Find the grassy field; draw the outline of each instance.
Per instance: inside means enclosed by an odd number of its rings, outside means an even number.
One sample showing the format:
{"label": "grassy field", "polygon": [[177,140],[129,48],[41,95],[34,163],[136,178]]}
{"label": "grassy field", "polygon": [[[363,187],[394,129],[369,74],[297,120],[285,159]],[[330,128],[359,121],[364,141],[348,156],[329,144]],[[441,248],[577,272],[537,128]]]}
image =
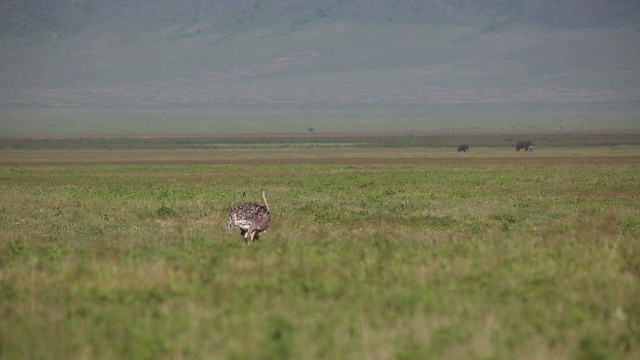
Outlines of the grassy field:
{"label": "grassy field", "polygon": [[538,108],[523,106],[460,105],[406,104],[393,106],[368,104],[361,106],[345,106],[336,108],[334,103],[322,105],[307,104],[297,107],[281,109],[266,109],[262,106],[251,107],[243,110],[214,107],[168,107],[160,109],[148,108],[140,109],[116,106],[104,109],[86,108],[59,108],[53,107],[17,109],[5,109],[0,112],[0,136],[7,137],[131,136],[158,135],[168,136],[177,134],[186,137],[200,134],[275,133],[287,132],[305,135],[311,127],[317,132],[339,132],[343,133],[368,132],[475,131],[557,131],[565,136],[569,131],[616,129],[620,130],[637,129],[640,112],[635,101],[630,104],[593,105],[568,104]]}
{"label": "grassy field", "polygon": [[[625,145],[640,145],[640,129],[628,129],[626,130],[596,130],[568,131],[559,130],[541,131],[533,130],[515,133],[511,131],[462,131],[386,132],[317,133],[309,132],[300,134],[292,132],[280,133],[211,134],[189,137],[165,135],[161,136],[101,137],[20,138],[0,137],[0,150],[177,150],[266,149],[291,149],[343,148],[347,147],[358,148],[456,148],[461,144],[470,144],[473,153],[477,147],[499,148],[503,151],[514,149],[516,142],[524,139],[533,141],[536,148],[607,147]],[[5,158],[12,157],[5,154]]]}
{"label": "grassy field", "polygon": [[[182,149],[104,150],[94,147],[27,150],[6,145],[0,152],[0,359],[157,359],[161,358],[278,359],[635,359],[640,358],[640,145],[547,147],[528,154],[491,146],[472,148],[472,153],[458,153],[448,148],[367,147],[304,149]],[[227,232],[223,225],[231,205],[258,200],[260,190],[265,188],[274,218],[273,227],[248,247],[236,231]]]}

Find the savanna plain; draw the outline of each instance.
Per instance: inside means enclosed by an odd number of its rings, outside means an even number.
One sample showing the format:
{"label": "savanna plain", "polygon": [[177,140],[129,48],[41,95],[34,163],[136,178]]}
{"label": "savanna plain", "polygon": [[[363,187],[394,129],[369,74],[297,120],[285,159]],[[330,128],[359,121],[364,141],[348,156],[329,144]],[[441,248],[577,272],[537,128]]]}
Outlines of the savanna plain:
{"label": "savanna plain", "polygon": [[[511,139],[457,153],[458,138],[431,146],[390,143],[358,146],[355,139],[325,139],[323,143],[298,142],[296,146],[284,147],[253,139],[250,144],[198,139],[158,146],[150,140],[120,140],[127,145],[105,150],[105,140],[13,141],[0,147],[0,358],[9,359],[464,359],[640,359],[640,144],[619,144],[609,138],[581,137],[570,142],[535,140],[535,152],[516,152]],[[264,188],[273,216],[272,228],[247,246],[237,231],[224,228],[230,207],[247,201],[258,201]]]}

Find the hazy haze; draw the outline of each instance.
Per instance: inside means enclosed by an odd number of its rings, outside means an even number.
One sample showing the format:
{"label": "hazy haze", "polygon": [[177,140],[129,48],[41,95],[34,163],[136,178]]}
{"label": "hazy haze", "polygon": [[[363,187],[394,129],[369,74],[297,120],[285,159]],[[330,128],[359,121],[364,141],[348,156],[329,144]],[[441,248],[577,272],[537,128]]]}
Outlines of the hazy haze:
{"label": "hazy haze", "polygon": [[[174,1],[168,0],[146,1],[14,0],[0,4],[0,131],[10,135],[29,132],[20,128],[20,121],[46,122],[45,109],[55,110],[51,114],[64,114],[66,108],[79,119],[94,117],[92,110],[120,109],[109,116],[120,117],[120,124],[132,124],[159,109],[203,108],[199,121],[218,116],[217,124],[224,124],[222,113],[236,110],[297,112],[304,118],[312,108],[316,119],[339,108],[357,117],[357,109],[377,110],[392,118],[388,109],[415,107],[412,116],[432,106],[547,109],[594,108],[617,111],[637,111],[640,95],[640,6],[637,1],[562,0],[558,1],[370,1]],[[135,109],[137,116],[128,116],[121,109]]]}

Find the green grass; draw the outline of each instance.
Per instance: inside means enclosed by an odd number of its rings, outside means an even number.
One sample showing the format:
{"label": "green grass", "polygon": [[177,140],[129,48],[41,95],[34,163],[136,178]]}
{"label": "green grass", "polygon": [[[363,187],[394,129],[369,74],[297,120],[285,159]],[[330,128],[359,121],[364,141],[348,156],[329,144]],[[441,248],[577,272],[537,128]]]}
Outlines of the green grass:
{"label": "green grass", "polygon": [[522,104],[509,105],[459,104],[401,104],[337,105],[333,103],[312,103],[297,105],[248,105],[240,109],[218,106],[167,106],[160,108],[133,108],[129,107],[99,108],[88,107],[72,108],[18,108],[6,110],[0,123],[0,134],[4,137],[49,137],[110,136],[181,135],[256,133],[272,134],[281,132],[307,134],[310,127],[317,132],[342,132],[471,131],[508,131],[512,132],[533,131],[556,131],[561,134],[589,129],[609,129],[622,130],[638,128],[638,110],[634,104],[596,104],[587,106],[583,104],[543,105],[538,106]]}
{"label": "green grass", "polygon": [[[19,164],[0,166],[0,359],[134,358],[325,359],[506,359],[523,358],[632,359],[640,357],[640,185],[638,160],[608,164],[601,158],[620,157],[620,149],[601,147],[565,152],[576,161],[555,163],[537,152],[529,162],[518,156],[493,161],[492,153],[475,155],[475,164],[452,161],[450,150],[423,155],[443,159],[426,165],[348,162],[350,151],[358,158],[358,150],[347,150],[339,159],[331,149],[317,151],[312,159],[327,158],[327,163],[297,157],[297,151],[261,150],[262,159],[242,165],[182,165],[173,161],[156,164],[109,165],[96,163],[69,165],[28,165],[27,157],[41,154],[25,150]],[[265,189],[274,215],[273,228],[248,247],[236,231],[228,233],[223,225],[230,207],[240,202],[259,200],[259,189]],[[50,157],[69,157],[69,164],[82,151],[52,152]],[[368,156],[390,157],[387,149],[369,149]],[[105,160],[122,152],[100,152]],[[283,155],[293,160],[285,165],[277,162]],[[624,154],[637,154],[637,147],[629,147]],[[237,155],[250,157],[251,150]]]}
{"label": "green grass", "polygon": [[502,133],[494,131],[462,133],[458,134],[419,133],[409,136],[403,134],[381,133],[377,135],[365,134],[326,135],[318,134],[309,133],[285,136],[275,136],[267,134],[251,136],[225,135],[194,137],[125,137],[85,138],[81,137],[61,138],[0,138],[0,150],[122,150],[168,150],[185,149],[189,150],[202,149],[275,149],[306,148],[310,149],[325,148],[436,148],[450,147],[456,148],[461,144],[469,144],[474,153],[477,147],[501,148],[513,149],[519,140],[526,139],[533,141],[536,148],[608,147],[626,145],[640,145],[639,130],[625,130],[609,133],[572,132],[568,133],[559,132],[553,133]]}

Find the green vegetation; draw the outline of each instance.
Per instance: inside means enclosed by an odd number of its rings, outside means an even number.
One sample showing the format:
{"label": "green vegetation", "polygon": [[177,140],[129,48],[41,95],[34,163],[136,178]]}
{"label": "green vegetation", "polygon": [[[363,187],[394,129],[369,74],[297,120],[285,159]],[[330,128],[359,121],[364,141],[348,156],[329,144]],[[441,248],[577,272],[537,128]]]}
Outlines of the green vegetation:
{"label": "green vegetation", "polygon": [[604,103],[588,104],[572,103],[557,105],[528,105],[524,103],[502,105],[480,104],[391,104],[359,105],[310,102],[290,105],[286,107],[273,105],[247,105],[241,109],[213,104],[199,107],[183,106],[125,108],[10,108],[1,113],[0,137],[53,137],[142,136],[199,136],[208,134],[232,136],[239,133],[267,134],[288,133],[309,135],[308,127],[314,127],[314,136],[318,133],[335,132],[339,133],[448,131],[461,132],[554,132],[564,134],[594,130],[637,130],[639,114],[636,104]]}
{"label": "green vegetation", "polygon": [[[87,151],[0,150],[0,159],[13,158],[13,163],[0,165],[0,359],[134,358],[309,359],[493,359],[539,358],[632,359],[640,357],[640,164],[637,145],[616,148],[558,149],[501,158],[489,150],[460,155],[449,149],[418,153],[400,149],[311,149],[301,158],[298,150],[261,149],[257,158],[252,150],[180,150],[180,160],[166,159],[168,151],[144,151],[146,162],[117,166],[119,159],[135,156],[135,151],[100,151],[94,156],[103,160],[75,164]],[[236,231],[227,232],[223,225],[230,206],[246,201],[259,201],[259,191],[265,188],[274,216],[273,227],[248,247]],[[202,156],[202,151],[212,157],[236,156],[237,163],[188,165],[193,156]],[[30,164],[29,158],[48,154],[48,163]],[[553,161],[556,150],[569,159],[561,164]],[[454,161],[452,153],[473,161]]]}
{"label": "green vegetation", "polygon": [[387,135],[348,134],[331,136],[290,134],[286,136],[277,136],[266,134],[251,136],[224,135],[195,137],[158,137],[52,138],[35,139],[23,138],[0,138],[0,150],[73,150],[77,149],[116,150],[164,150],[187,149],[237,149],[246,148],[250,149],[277,148],[283,149],[292,148],[343,148],[347,147],[366,148],[431,148],[454,147],[464,143],[472,147],[513,148],[517,141],[524,139],[532,140],[536,147],[547,148],[566,148],[602,146],[640,145],[640,130],[626,130],[608,134],[584,132],[556,133],[525,133],[518,135],[510,133],[501,134],[496,132],[461,133],[457,135],[444,135],[436,133],[418,133],[412,136],[385,134]]}

